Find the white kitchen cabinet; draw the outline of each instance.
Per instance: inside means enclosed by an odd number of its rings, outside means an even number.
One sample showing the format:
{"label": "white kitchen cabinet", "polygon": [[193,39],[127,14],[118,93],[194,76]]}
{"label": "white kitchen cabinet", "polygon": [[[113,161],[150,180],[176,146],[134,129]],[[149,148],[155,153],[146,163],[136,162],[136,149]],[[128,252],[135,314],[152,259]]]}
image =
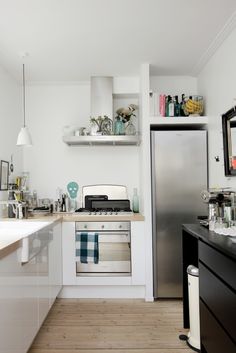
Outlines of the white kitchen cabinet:
{"label": "white kitchen cabinet", "polygon": [[61,244],[61,222],[51,227],[41,231],[41,237],[49,237],[49,241],[48,245],[44,247],[37,257],[38,272],[37,273],[38,292],[39,314],[39,327],[41,326],[47,315],[56,298],[62,287],[62,267]]}
{"label": "white kitchen cabinet", "polygon": [[131,222],[131,248],[132,270],[132,285],[145,285],[145,239],[144,222]]}
{"label": "white kitchen cabinet", "polygon": [[34,258],[24,265],[21,264],[18,250],[0,260],[0,343],[0,353],[25,353],[29,347],[38,330],[38,301],[37,278],[37,260]]}
{"label": "white kitchen cabinet", "polygon": [[38,302],[38,322],[40,328],[49,310],[50,295],[49,280],[49,251],[48,251],[50,244],[52,241],[51,237],[52,233],[52,229],[47,228],[38,232],[38,238],[41,239],[45,237],[49,237],[49,243],[40,251],[36,257],[37,267],[37,280]]}
{"label": "white kitchen cabinet", "polygon": [[50,300],[49,304],[50,308],[52,306],[62,287],[62,225],[63,224],[59,223],[53,227],[53,240],[50,242],[48,251],[49,255],[48,257],[49,275],[49,280]]}
{"label": "white kitchen cabinet", "polygon": [[51,306],[60,290],[62,285],[61,256],[61,224],[57,224],[45,228],[29,236],[29,243],[32,252],[28,262],[21,264],[21,255],[22,247],[0,260],[0,353],[26,353],[28,350],[42,323],[49,311]]}
{"label": "white kitchen cabinet", "polygon": [[75,222],[63,222],[62,227],[62,247],[63,269],[63,285],[76,285],[76,278],[77,280],[76,273],[75,252]]}

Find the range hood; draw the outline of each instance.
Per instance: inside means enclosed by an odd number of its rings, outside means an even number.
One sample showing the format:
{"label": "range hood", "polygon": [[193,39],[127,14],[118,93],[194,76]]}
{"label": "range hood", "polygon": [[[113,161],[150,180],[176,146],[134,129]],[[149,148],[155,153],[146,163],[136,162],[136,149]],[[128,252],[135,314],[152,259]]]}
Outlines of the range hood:
{"label": "range hood", "polygon": [[113,91],[113,77],[107,76],[92,76],[90,80],[91,86],[91,117],[97,118],[99,116],[103,116],[105,115],[112,119],[113,117],[113,99],[112,95]]}

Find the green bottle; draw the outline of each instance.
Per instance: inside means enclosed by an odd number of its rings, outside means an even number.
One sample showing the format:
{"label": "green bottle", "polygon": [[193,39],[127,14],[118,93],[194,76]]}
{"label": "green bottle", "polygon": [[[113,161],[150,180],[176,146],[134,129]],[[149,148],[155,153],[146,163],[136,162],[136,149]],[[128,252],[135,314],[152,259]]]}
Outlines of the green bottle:
{"label": "green bottle", "polygon": [[184,117],[185,116],[186,116],[184,109],[185,101],[185,94],[182,94],[182,98],[180,104],[180,116]]}
{"label": "green bottle", "polygon": [[178,97],[176,94],[175,99],[175,116],[179,117],[180,115],[180,105],[178,101]]}
{"label": "green bottle", "polygon": [[165,116],[167,117],[171,116],[169,114],[169,105],[171,101],[171,96],[169,95],[167,96],[166,97],[165,112]]}
{"label": "green bottle", "polygon": [[133,191],[132,207],[132,209],[134,213],[139,213],[139,199],[137,191],[137,188],[134,188]]}

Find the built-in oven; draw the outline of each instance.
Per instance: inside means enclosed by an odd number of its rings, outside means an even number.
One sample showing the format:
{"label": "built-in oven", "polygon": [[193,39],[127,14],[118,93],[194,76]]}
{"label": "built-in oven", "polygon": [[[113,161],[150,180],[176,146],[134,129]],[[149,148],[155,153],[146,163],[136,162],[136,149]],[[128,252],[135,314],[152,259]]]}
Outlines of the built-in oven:
{"label": "built-in oven", "polygon": [[81,233],[90,234],[98,234],[98,245],[99,259],[98,263],[81,263],[81,259],[76,257],[76,272],[77,276],[131,276],[131,246],[130,221],[108,221],[104,222],[100,221],[98,222],[90,221],[88,222],[76,222],[75,249],[81,247],[78,243]]}

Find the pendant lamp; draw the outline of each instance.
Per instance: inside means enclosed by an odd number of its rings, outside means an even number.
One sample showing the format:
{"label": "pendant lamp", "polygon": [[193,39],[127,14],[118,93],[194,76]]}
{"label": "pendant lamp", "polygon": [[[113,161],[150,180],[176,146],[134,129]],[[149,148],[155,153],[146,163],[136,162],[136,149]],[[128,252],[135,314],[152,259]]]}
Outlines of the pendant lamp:
{"label": "pendant lamp", "polygon": [[17,146],[32,146],[32,139],[29,131],[28,128],[25,123],[25,67],[23,62],[23,116],[24,120],[23,122],[23,126],[20,131],[18,135],[17,142]]}

